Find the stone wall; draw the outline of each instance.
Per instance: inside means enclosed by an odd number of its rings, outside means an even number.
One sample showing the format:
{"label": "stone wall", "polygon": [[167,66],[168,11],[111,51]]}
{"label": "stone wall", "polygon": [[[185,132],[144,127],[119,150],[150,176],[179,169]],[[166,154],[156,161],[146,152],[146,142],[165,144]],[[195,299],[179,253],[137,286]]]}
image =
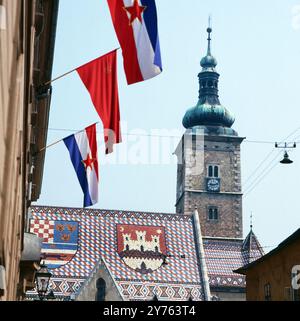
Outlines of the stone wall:
{"label": "stone wall", "polygon": [[86,282],[81,289],[79,294],[76,299],[76,301],[95,301],[96,299],[97,287],[96,289],[97,279],[102,278],[106,284],[105,301],[123,301],[113,280],[103,262],[101,262],[96,268],[92,276],[89,277]]}
{"label": "stone wall", "polygon": [[[203,236],[228,237],[242,238],[242,205],[241,182],[240,153],[240,145],[242,138],[234,136],[214,136],[204,135],[202,139],[197,139],[195,144],[186,144],[182,164],[178,164],[177,175],[177,196],[176,213],[191,214],[197,207],[200,217]],[[206,179],[208,175],[208,165],[215,165],[219,166],[220,192],[217,193],[207,192],[206,185]],[[219,217],[218,221],[212,221],[208,219],[208,207],[213,206],[218,207]]]}

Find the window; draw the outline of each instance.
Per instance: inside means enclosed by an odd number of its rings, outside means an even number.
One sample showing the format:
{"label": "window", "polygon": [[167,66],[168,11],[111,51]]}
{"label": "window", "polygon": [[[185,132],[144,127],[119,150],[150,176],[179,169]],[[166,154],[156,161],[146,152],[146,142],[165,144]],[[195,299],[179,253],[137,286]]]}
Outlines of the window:
{"label": "window", "polygon": [[264,289],[265,301],[271,301],[271,287],[270,283],[266,283],[268,284],[265,284]]}
{"label": "window", "polygon": [[208,210],[208,218],[210,221],[214,221],[218,220],[219,216],[218,209],[217,207],[209,207]]}
{"label": "window", "polygon": [[294,289],[293,292],[293,301],[300,301],[300,289]]}
{"label": "window", "polygon": [[106,283],[104,279],[100,278],[99,278],[96,283],[96,287],[97,289],[95,301],[105,301]]}
{"label": "window", "polygon": [[212,177],[217,178],[219,177],[219,166],[215,165],[209,165],[208,168],[208,177]]}
{"label": "window", "polygon": [[214,177],[219,177],[219,170],[218,166],[214,166]]}
{"label": "window", "polygon": [[6,30],[7,21],[6,16],[6,8],[2,5],[0,5],[0,30]]}

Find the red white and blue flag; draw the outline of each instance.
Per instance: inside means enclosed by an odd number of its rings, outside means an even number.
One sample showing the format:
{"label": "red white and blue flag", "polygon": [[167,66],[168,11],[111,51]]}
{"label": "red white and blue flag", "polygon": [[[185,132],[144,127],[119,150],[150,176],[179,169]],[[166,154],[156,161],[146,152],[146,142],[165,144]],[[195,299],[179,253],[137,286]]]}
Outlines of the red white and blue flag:
{"label": "red white and blue flag", "polygon": [[88,207],[93,205],[98,202],[98,184],[99,180],[98,167],[97,151],[96,128],[96,124],[87,127],[84,131],[71,135],[63,140],[67,148],[68,148],[72,163],[76,173],[84,195],[84,207]]}
{"label": "red white and blue flag", "polygon": [[154,77],[162,72],[162,65],[159,40],[157,22],[157,12],[155,2],[154,0],[108,0],[108,3],[114,26],[122,50],[124,62],[124,67],[128,84],[131,84],[143,81]]}

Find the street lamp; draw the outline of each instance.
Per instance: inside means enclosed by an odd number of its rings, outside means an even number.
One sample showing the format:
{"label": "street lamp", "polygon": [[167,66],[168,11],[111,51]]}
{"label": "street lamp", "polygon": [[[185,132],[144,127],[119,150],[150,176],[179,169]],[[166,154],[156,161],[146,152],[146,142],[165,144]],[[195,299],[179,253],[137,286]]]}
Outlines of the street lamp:
{"label": "street lamp", "polygon": [[44,263],[42,263],[39,270],[36,272],[35,277],[36,286],[39,297],[41,301],[45,299],[48,289],[50,279],[52,275],[49,271],[47,267]]}
{"label": "street lamp", "polygon": [[293,161],[289,159],[289,154],[288,156],[287,149],[290,148],[296,148],[296,143],[287,143],[281,144],[275,143],[275,148],[283,148],[284,150],[284,158],[279,162],[282,164],[289,164],[293,163]]}

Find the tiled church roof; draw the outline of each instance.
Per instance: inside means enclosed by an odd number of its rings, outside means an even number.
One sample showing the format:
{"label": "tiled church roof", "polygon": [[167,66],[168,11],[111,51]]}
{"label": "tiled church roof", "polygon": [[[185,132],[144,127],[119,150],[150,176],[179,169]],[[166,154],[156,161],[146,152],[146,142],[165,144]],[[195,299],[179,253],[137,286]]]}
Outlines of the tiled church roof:
{"label": "tiled church roof", "polygon": [[[67,256],[65,264],[52,270],[52,288],[56,296],[69,296],[73,293],[78,293],[83,284],[91,275],[96,266],[102,258],[105,262],[124,300],[151,300],[155,295],[162,300],[187,300],[191,297],[195,300],[203,299],[202,281],[199,266],[199,258],[194,236],[194,224],[192,216],[172,214],[152,213],[124,211],[51,207],[32,207],[31,232],[38,234],[44,239],[44,247],[50,247],[58,232],[49,231],[49,226],[61,228],[65,224],[72,227],[71,222],[78,222],[78,228],[77,249],[72,257]],[[210,282],[210,286],[218,286],[245,287],[244,277],[233,273],[232,270],[244,265],[245,250],[242,253],[243,240],[232,240],[209,238],[204,238],[204,245]],[[153,263],[150,259],[148,268],[136,270],[134,264],[137,264],[136,258],[125,260],[120,257],[136,251],[124,250],[125,234],[136,235],[135,230],[144,231],[146,238],[145,246],[158,244],[156,251],[165,255],[167,264],[163,264],[161,256],[157,254],[157,260]],[[151,240],[157,233],[160,241]]]}
{"label": "tiled church roof", "polygon": [[[210,287],[234,287],[245,288],[245,278],[233,272],[236,268],[243,266],[248,261],[249,256],[254,260],[262,256],[263,252],[260,247],[258,248],[252,248],[251,251],[243,249],[244,242],[242,239],[208,238],[204,238],[204,245],[206,261],[209,277]],[[247,241],[249,236],[245,237]]]}

